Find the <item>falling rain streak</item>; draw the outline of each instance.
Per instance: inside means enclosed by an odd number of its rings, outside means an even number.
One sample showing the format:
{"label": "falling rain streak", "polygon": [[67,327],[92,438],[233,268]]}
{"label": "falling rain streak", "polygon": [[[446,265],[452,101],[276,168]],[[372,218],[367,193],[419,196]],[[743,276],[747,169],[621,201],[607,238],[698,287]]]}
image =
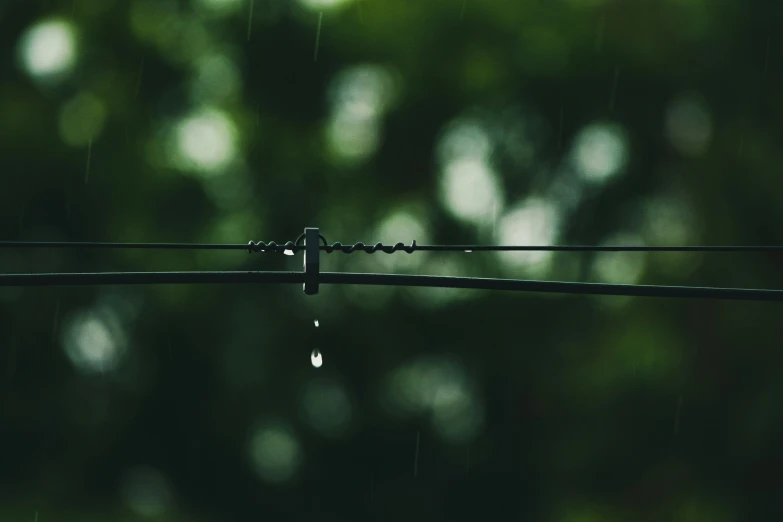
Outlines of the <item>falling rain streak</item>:
{"label": "falling rain streak", "polygon": [[679,430],[679,423],[682,404],[682,395],[679,395],[678,398],[677,406],[674,425],[674,435],[677,435]]}
{"label": "falling rain streak", "polygon": [[318,22],[317,27],[316,37],[314,53],[314,62],[317,62],[320,40],[323,13],[319,12]]}
{"label": "falling rain streak", "polygon": [[134,97],[138,97],[140,90],[140,85],[141,85],[145,62],[144,57],[142,57],[140,65],[139,75],[137,81],[135,88]]}
{"label": "falling rain streak", "polygon": [[8,360],[6,364],[6,380],[10,389],[13,383],[13,379],[16,372],[17,361],[18,339],[13,339],[10,344]]}
{"label": "falling rain streak", "polygon": [[613,82],[611,91],[609,107],[610,111],[614,110],[616,98],[617,89],[620,72],[619,67],[616,67],[614,73]]}
{"label": "falling rain streak", "polygon": [[249,42],[251,34],[252,25],[252,21],[254,5],[254,0],[250,0],[249,5],[248,25],[247,28],[247,41]]}
{"label": "falling rain streak", "polygon": [[463,0],[462,5],[460,17],[461,20],[464,19],[465,12],[466,8],[467,0]]}
{"label": "falling rain streak", "polygon": [[765,78],[767,74],[769,61],[770,47],[770,37],[767,37],[766,42],[766,50],[764,68],[764,72],[763,74]]}
{"label": "falling rain streak", "polygon": [[557,146],[558,150],[562,149],[563,128],[564,116],[564,109],[561,107],[559,115],[558,136],[557,142]]}
{"label": "falling rain streak", "polygon": [[58,321],[60,310],[60,302],[59,299],[56,303],[56,307],[53,320],[52,337],[52,339],[53,343],[56,339],[56,336],[58,328]]}
{"label": "falling rain streak", "polygon": [[416,478],[418,473],[418,459],[419,455],[420,435],[420,431],[417,431],[416,440],[415,454],[414,463],[414,478]]}
{"label": "falling rain streak", "polygon": [[606,18],[602,17],[598,25],[596,33],[595,44],[595,51],[599,52],[602,50],[604,38],[605,28],[606,22]]}
{"label": "falling rain streak", "polygon": [[493,225],[492,234],[495,239],[497,236],[497,228],[498,222],[500,218],[500,209],[498,199],[496,198],[493,205],[493,222],[492,220]]}
{"label": "falling rain streak", "polygon": [[18,225],[20,236],[21,234],[23,229],[25,214],[26,208],[26,204],[22,202],[19,220],[19,225]]}
{"label": "falling rain streak", "polygon": [[319,320],[315,319],[317,320],[314,320],[314,325],[316,328],[319,327]]}
{"label": "falling rain streak", "polygon": [[91,155],[92,141],[91,139],[88,141],[87,160],[85,178],[85,184],[88,184],[89,180],[90,171]]}

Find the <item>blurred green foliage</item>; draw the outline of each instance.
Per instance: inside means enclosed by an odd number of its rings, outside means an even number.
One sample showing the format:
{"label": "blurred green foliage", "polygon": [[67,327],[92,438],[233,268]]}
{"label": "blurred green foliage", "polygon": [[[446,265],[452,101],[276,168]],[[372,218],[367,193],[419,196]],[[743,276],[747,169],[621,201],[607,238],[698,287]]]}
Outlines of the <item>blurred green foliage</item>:
{"label": "blurred green foliage", "polygon": [[[781,244],[783,139],[783,11],[779,3],[690,0],[431,0],[420,2],[389,0],[6,0],[0,4],[2,71],[0,78],[0,240],[216,242],[293,241],[305,226],[318,226],[330,242],[657,244]],[[0,289],[0,520],[80,521],[101,520],[479,520],[487,518],[565,522],[777,520],[783,430],[779,308],[774,304],[528,295],[434,289],[323,287],[319,296],[305,297],[299,288],[231,286]],[[324,254],[325,270],[422,273],[638,283],[780,288],[783,278],[775,255],[597,254]],[[301,258],[231,252],[57,251],[0,251],[0,273],[121,270],[300,269]],[[317,370],[308,359],[315,348],[324,358]]]}

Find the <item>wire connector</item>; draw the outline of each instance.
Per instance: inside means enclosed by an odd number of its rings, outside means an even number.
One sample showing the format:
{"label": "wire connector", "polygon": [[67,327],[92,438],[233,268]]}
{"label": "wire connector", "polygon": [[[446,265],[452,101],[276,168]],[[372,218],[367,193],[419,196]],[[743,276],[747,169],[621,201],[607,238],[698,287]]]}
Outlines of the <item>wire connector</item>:
{"label": "wire connector", "polygon": [[324,246],[320,247],[327,253],[331,253],[335,251],[339,251],[345,253],[352,253],[356,251],[363,251],[370,254],[380,251],[389,254],[399,251],[403,251],[409,254],[413,253],[418,248],[415,239],[409,247],[400,242],[393,245],[383,245],[381,242],[374,245],[366,245],[362,242],[358,242],[352,245],[344,245],[337,241],[331,245],[326,244],[326,240],[324,238]]}
{"label": "wire connector", "polygon": [[303,265],[304,273],[304,277],[303,290],[306,295],[314,295],[318,293],[319,287],[319,235],[319,228],[305,228],[304,236],[305,246],[305,252]]}
{"label": "wire connector", "polygon": [[278,244],[273,241],[267,243],[262,241],[254,242],[250,240],[247,247],[248,253],[259,252],[274,252],[282,254],[288,251],[294,252],[300,249],[294,242],[289,241],[284,244]]}

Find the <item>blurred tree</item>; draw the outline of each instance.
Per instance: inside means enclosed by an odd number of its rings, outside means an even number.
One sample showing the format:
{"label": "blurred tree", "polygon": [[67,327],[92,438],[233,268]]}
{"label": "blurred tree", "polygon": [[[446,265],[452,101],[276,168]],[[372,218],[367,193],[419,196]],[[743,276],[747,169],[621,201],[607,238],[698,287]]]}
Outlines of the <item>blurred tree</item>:
{"label": "blurred tree", "polygon": [[[52,0],[37,2],[0,3],[0,173],[0,238],[10,240],[244,242],[294,239],[305,226],[319,226],[330,241],[471,243],[781,244],[780,217],[783,59],[779,29],[783,12],[777,2],[708,2],[696,0],[406,1],[356,0]],[[0,520],[315,520],[473,520],[494,516],[563,522],[636,520],[719,521],[777,520],[781,376],[779,309],[773,304],[527,295],[443,290],[325,287],[313,298],[289,287],[191,287],[0,289],[0,497]],[[777,256],[658,254],[418,254],[329,256],[323,261],[333,270],[779,288],[782,284]],[[0,252],[0,272],[300,268],[299,256],[102,251]],[[314,348],[324,357],[316,370],[307,359]]]}

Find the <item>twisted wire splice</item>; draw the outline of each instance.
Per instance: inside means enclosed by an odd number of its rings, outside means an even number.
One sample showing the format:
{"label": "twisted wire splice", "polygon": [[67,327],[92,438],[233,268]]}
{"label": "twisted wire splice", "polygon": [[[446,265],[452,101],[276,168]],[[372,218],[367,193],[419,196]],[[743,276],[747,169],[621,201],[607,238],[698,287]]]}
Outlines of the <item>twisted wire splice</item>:
{"label": "twisted wire splice", "polygon": [[363,251],[370,254],[380,251],[389,254],[399,251],[403,251],[409,254],[413,253],[417,248],[415,239],[409,247],[400,242],[393,245],[383,245],[381,242],[374,245],[366,245],[362,242],[358,242],[352,245],[344,245],[337,241],[331,245],[323,245],[319,248],[327,253],[331,253],[335,251],[340,251],[344,253],[352,253],[356,251]]}
{"label": "twisted wire splice", "polygon": [[287,250],[294,252],[302,250],[304,246],[299,246],[293,242],[289,241],[284,244],[278,244],[273,241],[267,243],[262,241],[254,242],[250,240],[247,247],[248,253],[259,252],[274,252],[282,254]]}
{"label": "twisted wire splice", "polygon": [[[380,251],[389,254],[400,251],[410,254],[419,249],[415,239],[410,246],[398,241],[395,245],[384,245],[380,242],[373,245],[366,245],[362,242],[358,242],[351,245],[336,242],[330,245],[328,243],[323,235],[319,234],[319,240],[323,243],[318,249],[330,254],[336,251],[346,253],[350,253],[361,251],[370,254]],[[304,238],[304,233],[297,238],[295,242],[289,241],[284,244],[277,244],[275,241],[267,242],[260,241],[256,242],[250,241],[247,248],[249,253],[258,252],[270,252],[283,253],[287,250],[293,252],[302,251],[305,247],[301,243]]]}
{"label": "twisted wire splice", "polygon": [[[356,251],[363,251],[370,254],[380,251],[389,254],[399,251],[403,251],[409,254],[413,253],[418,248],[415,239],[409,247],[400,242],[393,245],[384,245],[380,242],[373,245],[366,245],[362,242],[358,242],[352,245],[344,245],[337,241],[330,246],[323,235],[319,233],[318,236],[319,240],[323,242],[323,245],[319,245],[319,249],[324,251],[329,254],[335,251],[340,251],[344,253],[352,253]],[[295,243],[298,246],[306,234],[302,234],[297,239]]]}

